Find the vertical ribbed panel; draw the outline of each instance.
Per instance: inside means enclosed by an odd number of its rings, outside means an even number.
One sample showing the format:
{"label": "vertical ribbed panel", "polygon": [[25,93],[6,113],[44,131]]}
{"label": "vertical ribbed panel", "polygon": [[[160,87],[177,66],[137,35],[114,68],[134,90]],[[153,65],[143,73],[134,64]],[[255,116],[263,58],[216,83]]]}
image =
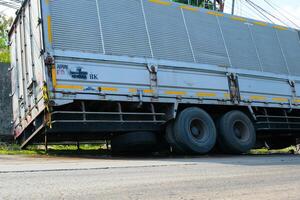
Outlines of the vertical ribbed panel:
{"label": "vertical ribbed panel", "polygon": [[[289,68],[291,74],[294,75],[300,76],[300,39],[299,39],[297,31],[278,31],[278,35],[280,42],[282,48],[288,64]],[[298,40],[299,42],[296,41]]]}
{"label": "vertical ribbed panel", "polygon": [[103,34],[106,54],[117,55],[122,55],[142,57],[151,57],[151,53],[148,39],[142,10],[141,3],[139,0],[120,0],[116,1],[108,0],[98,0],[99,3],[100,17],[103,29]]}
{"label": "vertical ribbed panel", "polygon": [[229,67],[231,63],[233,68],[270,72],[280,74],[288,74],[287,64],[291,75],[300,75],[300,43],[299,32],[290,30],[276,30],[269,26],[261,26],[228,17],[209,15],[203,9],[199,11],[185,9],[181,10],[178,4],[162,2],[151,2],[147,0],[77,0],[76,2],[68,0],[50,0],[52,21],[53,39],[53,45],[54,49],[103,54],[117,55],[152,58],[151,49],[153,53],[153,57],[157,59],[200,63]]}
{"label": "vertical ribbed panel", "polygon": [[195,56],[196,62],[200,63],[216,65],[221,66],[230,66],[228,58],[222,37],[221,33],[216,17],[214,16],[203,13],[187,11],[184,11],[184,14],[190,37]]}
{"label": "vertical ribbed panel", "polygon": [[250,70],[254,70],[261,71],[261,69],[256,51],[250,32],[248,28],[248,25],[242,22],[229,19],[225,17],[220,18],[220,22],[224,35],[229,54],[232,64],[233,68],[240,68]]}
{"label": "vertical ribbed panel", "polygon": [[279,73],[288,74],[285,61],[284,60],[276,34],[275,29],[265,27],[257,26],[252,26],[253,35],[260,57],[262,64],[263,70],[266,72]]}
{"label": "vertical ribbed panel", "polygon": [[182,15],[179,9],[173,6],[160,5],[146,1],[144,1],[145,12],[148,24],[149,31],[153,49],[154,57],[160,59],[181,61],[192,62],[194,61],[187,34]]}
{"label": "vertical ribbed panel", "polygon": [[70,50],[88,52],[102,53],[102,42],[100,32],[99,23],[96,4],[96,0],[82,0],[78,1],[62,0],[50,0],[51,6],[52,25],[53,35],[54,49]]}

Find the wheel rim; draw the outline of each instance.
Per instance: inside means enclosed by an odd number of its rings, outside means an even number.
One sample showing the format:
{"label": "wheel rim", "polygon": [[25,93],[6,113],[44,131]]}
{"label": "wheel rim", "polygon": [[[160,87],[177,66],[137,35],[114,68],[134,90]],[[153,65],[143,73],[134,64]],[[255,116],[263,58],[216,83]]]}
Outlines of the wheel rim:
{"label": "wheel rim", "polygon": [[194,138],[198,140],[199,141],[206,140],[208,136],[207,136],[206,132],[207,134],[207,127],[203,121],[199,119],[193,119],[192,121],[191,119],[190,126],[190,132],[193,137]]}
{"label": "wheel rim", "polygon": [[245,122],[241,121],[235,121],[233,125],[233,130],[236,138],[241,141],[247,141],[250,137],[250,131],[247,124]]}

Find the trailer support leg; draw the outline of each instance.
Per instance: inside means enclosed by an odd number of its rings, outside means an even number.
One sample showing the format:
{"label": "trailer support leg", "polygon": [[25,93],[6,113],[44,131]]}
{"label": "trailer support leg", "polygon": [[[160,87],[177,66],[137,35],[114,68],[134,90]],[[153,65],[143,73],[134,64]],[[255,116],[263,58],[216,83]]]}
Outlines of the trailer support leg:
{"label": "trailer support leg", "polygon": [[77,151],[80,151],[80,143],[77,139]]}
{"label": "trailer support leg", "polygon": [[45,131],[45,137],[44,140],[45,138],[44,142],[45,148],[45,153],[48,153],[48,141],[47,134]]}

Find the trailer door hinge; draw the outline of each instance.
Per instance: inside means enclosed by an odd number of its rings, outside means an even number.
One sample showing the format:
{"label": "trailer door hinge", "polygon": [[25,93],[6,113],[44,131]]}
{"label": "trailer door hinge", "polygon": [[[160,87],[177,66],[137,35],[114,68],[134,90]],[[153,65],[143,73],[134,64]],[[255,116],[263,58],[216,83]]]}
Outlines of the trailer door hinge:
{"label": "trailer door hinge", "polygon": [[44,61],[45,63],[45,65],[50,66],[52,66],[54,63],[54,58],[51,56],[47,56]]}
{"label": "trailer door hinge", "polygon": [[43,21],[41,17],[40,19],[39,17],[37,26],[41,25]]}

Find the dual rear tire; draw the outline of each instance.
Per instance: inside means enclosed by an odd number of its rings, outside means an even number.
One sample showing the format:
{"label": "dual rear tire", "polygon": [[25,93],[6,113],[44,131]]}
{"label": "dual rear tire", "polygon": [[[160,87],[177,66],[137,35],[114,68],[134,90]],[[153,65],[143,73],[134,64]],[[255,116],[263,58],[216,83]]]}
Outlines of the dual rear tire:
{"label": "dual rear tire", "polygon": [[220,148],[224,153],[228,153],[237,154],[246,153],[252,149],[255,145],[256,141],[256,134],[255,129],[252,122],[247,115],[240,111],[230,111],[221,117],[218,123],[218,144]]}
{"label": "dual rear tire", "polygon": [[[205,110],[195,107],[190,107],[180,112],[175,120],[171,121],[167,124],[165,137],[167,141],[172,148],[172,151],[179,154],[208,154],[215,146],[225,153],[238,154],[245,153],[254,147],[256,140],[256,133],[252,122],[247,115],[242,112],[237,110],[228,112],[219,118],[215,123],[211,116]],[[117,135],[112,138],[111,144],[113,153],[140,153],[153,152],[158,142],[157,134],[151,132],[131,132],[121,135]]]}
{"label": "dual rear tire", "polygon": [[247,152],[254,147],[256,140],[256,133],[252,122],[247,115],[240,111],[232,111],[227,113],[220,118],[215,125],[215,122],[207,112],[199,108],[187,108],[180,113],[174,122],[170,122],[167,126],[166,131],[166,138],[173,150],[177,153],[208,154],[216,145],[225,153],[239,154]]}

